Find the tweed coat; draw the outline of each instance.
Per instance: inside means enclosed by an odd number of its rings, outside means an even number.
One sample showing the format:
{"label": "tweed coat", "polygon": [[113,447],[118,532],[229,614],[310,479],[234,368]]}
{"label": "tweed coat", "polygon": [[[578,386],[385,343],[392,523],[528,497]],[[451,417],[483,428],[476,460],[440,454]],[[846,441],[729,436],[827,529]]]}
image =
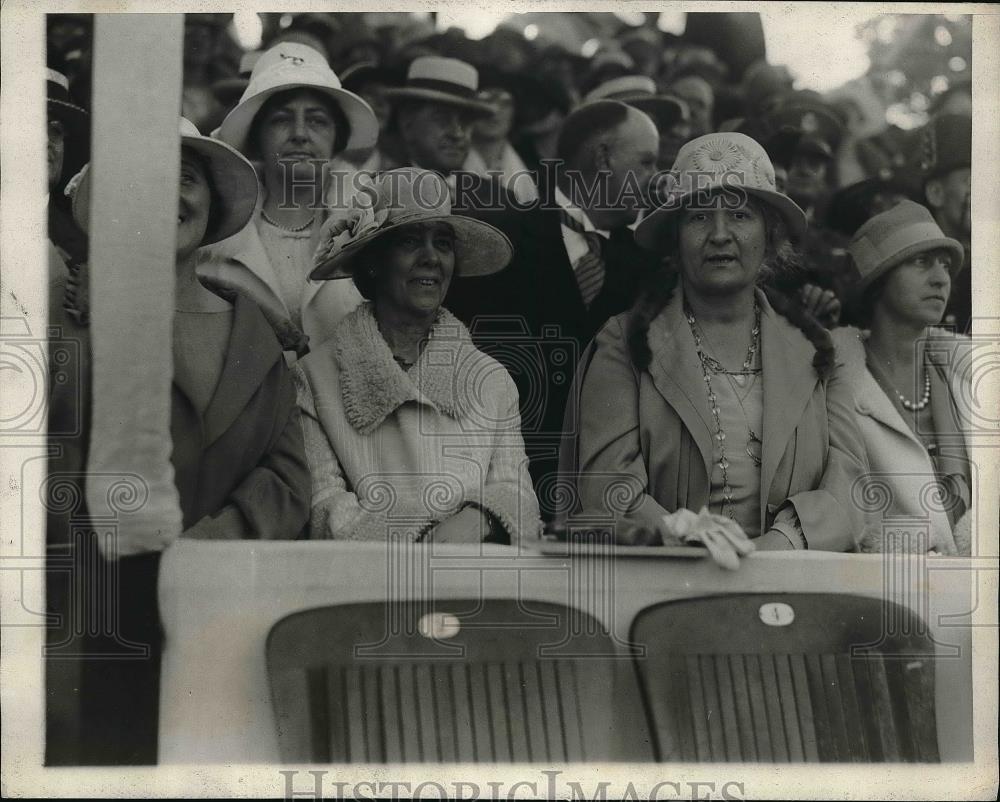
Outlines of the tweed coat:
{"label": "tweed coat", "polygon": [[[613,317],[597,336],[578,367],[575,391],[568,406],[561,464],[574,478],[578,495],[574,518],[613,521],[619,542],[636,542],[652,530],[662,515],[684,507],[696,511],[708,503],[715,428],[692,335],[682,312],[682,294],[680,287],[649,326],[648,339],[653,358],[647,371],[637,369],[627,343],[627,314]],[[768,530],[778,512],[790,504],[797,516],[809,549],[853,551],[863,523],[860,513],[851,503],[851,487],[865,471],[864,454],[848,393],[835,374],[823,380],[812,365],[814,348],[801,332],[772,309],[761,292],[761,347],[764,391],[763,446],[760,487],[761,533]]]}
{"label": "tweed coat", "polygon": [[307,455],[313,479],[312,538],[383,540],[397,538],[412,540],[472,502],[498,518],[513,542],[537,539],[540,533],[537,501],[529,478],[520,427],[517,392],[507,372],[496,361],[476,349],[466,328],[447,310],[441,308],[421,356],[408,372],[399,367],[378,329],[371,303],[366,302],[342,320],[333,337],[294,365]]}
{"label": "tweed coat", "polygon": [[[946,513],[933,500],[932,489],[936,483],[934,466],[928,452],[867,368],[862,332],[851,326],[833,331],[839,359],[843,360],[845,380],[853,395],[853,408],[866,450],[870,471],[864,478],[864,492],[857,494],[864,512],[866,533],[870,534],[863,545],[864,550],[883,550],[880,537],[883,525],[893,519],[909,518],[926,521],[929,526],[929,548],[944,554],[969,553],[970,521],[967,515],[957,521],[953,530]],[[933,327],[928,332],[928,357],[937,359],[946,366],[946,376],[954,399],[969,399],[973,398],[970,373],[954,370],[958,361],[952,353],[966,337]],[[961,429],[961,448],[968,455],[972,454],[968,427],[956,427]]]}

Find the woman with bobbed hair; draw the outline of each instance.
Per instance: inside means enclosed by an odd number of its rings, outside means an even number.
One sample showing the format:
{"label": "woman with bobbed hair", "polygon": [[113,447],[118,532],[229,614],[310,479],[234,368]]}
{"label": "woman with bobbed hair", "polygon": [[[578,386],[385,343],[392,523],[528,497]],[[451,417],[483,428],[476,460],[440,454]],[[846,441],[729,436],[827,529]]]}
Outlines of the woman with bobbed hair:
{"label": "woman with bobbed hair", "polygon": [[[849,246],[855,272],[853,293],[860,329],[844,327],[833,332],[839,356],[843,359],[845,380],[854,394],[854,406],[871,470],[856,498],[867,514],[861,545],[863,551],[913,551],[918,549],[942,554],[971,553],[972,472],[969,457],[968,427],[962,425],[960,402],[973,398],[970,375],[957,369],[961,362],[957,352],[966,337],[937,327],[944,315],[954,276],[962,269],[965,254],[959,241],[946,237],[927,208],[910,201],[904,201],[866,221],[856,232]],[[914,538],[908,543],[898,535],[888,544],[884,533],[900,529],[884,527],[885,520],[904,517],[930,521],[929,539],[921,544]]]}
{"label": "woman with bobbed hair", "polygon": [[[761,145],[738,132],[702,136],[686,144],[679,153],[663,205],[646,217],[636,230],[637,243],[666,257],[665,266],[632,310],[609,320],[585,354],[577,371],[577,394],[568,413],[563,463],[576,477],[578,496],[573,518],[608,521],[616,542],[626,544],[702,542],[719,563],[733,568],[752,548],[853,551],[861,517],[849,504],[851,486],[863,471],[863,451],[846,395],[835,376],[834,351],[829,334],[800,305],[761,285],[796,267],[799,259],[794,243],[806,229],[805,215],[793,201],[775,190],[773,167]],[[672,515],[682,509],[702,513],[692,527],[689,515]]]}

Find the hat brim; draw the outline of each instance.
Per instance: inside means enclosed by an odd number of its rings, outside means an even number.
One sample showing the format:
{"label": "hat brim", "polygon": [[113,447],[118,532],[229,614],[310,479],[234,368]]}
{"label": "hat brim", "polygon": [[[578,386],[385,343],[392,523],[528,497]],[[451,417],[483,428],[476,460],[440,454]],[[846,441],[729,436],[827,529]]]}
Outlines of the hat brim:
{"label": "hat brim", "polygon": [[[222,142],[200,137],[182,137],[180,146],[190,148],[205,159],[215,193],[223,208],[217,224],[212,230],[207,230],[199,247],[216,243],[237,233],[249,223],[256,206],[259,190],[258,181],[252,165],[234,149]],[[77,225],[86,232],[89,227],[89,207],[91,192],[91,172],[89,168],[82,178],[72,200],[72,213]]]}
{"label": "hat brim", "polygon": [[245,227],[252,217],[258,199],[259,183],[253,166],[233,148],[223,142],[206,138],[182,137],[181,146],[190,148],[204,157],[207,161],[213,185],[223,204],[223,213],[215,230],[206,232],[202,245],[208,245],[230,237]]}
{"label": "hat brim", "polygon": [[944,249],[953,257],[949,273],[952,279],[963,269],[965,258],[964,248],[958,241],[947,237],[937,237],[916,242],[903,248],[886,259],[866,275],[857,280],[854,287],[854,292],[859,293],[870,287],[872,283],[917,254],[933,250]]}
{"label": "hat brim", "polygon": [[47,111],[49,115],[62,121],[77,133],[89,131],[89,114],[85,109],[72,103],[52,98],[47,98]]}
{"label": "hat brim", "polygon": [[[660,250],[664,232],[668,226],[672,224],[676,215],[685,208],[686,203],[693,193],[686,193],[678,197],[670,206],[661,206],[644,218],[635,231],[635,240],[641,247],[655,252]],[[796,241],[801,241],[807,230],[807,218],[804,211],[790,198],[775,191],[744,187],[734,185],[724,188],[728,192],[742,190],[770,206],[782,216],[788,227],[791,238]]]}
{"label": "hat brim", "polygon": [[494,111],[492,106],[481,101],[465,98],[446,92],[430,89],[420,88],[394,87],[384,90],[384,96],[394,102],[401,100],[419,100],[439,103],[463,109],[478,117],[488,117],[493,115]]}
{"label": "hat brim", "polygon": [[219,137],[242,153],[247,151],[249,132],[255,117],[267,100],[278,93],[296,89],[307,89],[327,95],[344,113],[350,126],[350,134],[344,150],[363,150],[374,146],[379,136],[379,125],[374,113],[368,104],[358,96],[344,89],[309,83],[293,83],[289,82],[270,87],[240,102],[224,119],[219,129]]}
{"label": "hat brim", "polygon": [[380,237],[401,227],[416,223],[444,222],[451,226],[455,234],[455,275],[465,277],[486,276],[502,270],[513,258],[513,247],[506,235],[492,225],[476,219],[459,215],[416,215],[399,219],[349,243],[334,255],[314,268],[310,274],[311,280],[327,280],[351,278],[357,263],[357,257],[370,245]]}

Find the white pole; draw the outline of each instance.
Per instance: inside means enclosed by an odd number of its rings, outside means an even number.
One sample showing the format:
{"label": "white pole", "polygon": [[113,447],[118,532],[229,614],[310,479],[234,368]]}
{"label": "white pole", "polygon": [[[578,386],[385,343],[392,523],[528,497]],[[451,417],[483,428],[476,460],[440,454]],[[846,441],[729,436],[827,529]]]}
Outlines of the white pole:
{"label": "white pole", "polygon": [[162,549],[179,535],[182,523],[177,490],[173,481],[170,428],[176,225],[178,204],[179,154],[178,116],[181,103],[183,16],[179,14],[120,14],[96,15],[93,70],[90,253],[93,401],[86,495],[90,515],[110,519],[102,546],[107,554],[120,556]]}

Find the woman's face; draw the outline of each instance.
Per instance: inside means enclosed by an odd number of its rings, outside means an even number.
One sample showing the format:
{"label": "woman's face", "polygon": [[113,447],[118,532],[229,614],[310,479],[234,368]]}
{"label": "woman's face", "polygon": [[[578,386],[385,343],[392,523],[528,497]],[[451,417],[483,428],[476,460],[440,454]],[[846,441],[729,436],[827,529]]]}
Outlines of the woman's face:
{"label": "woman's face", "polygon": [[212,202],[210,185],[201,160],[195,153],[187,149],[182,149],[179,188],[178,222],[176,251],[178,259],[185,257],[194,252],[201,244],[206,234]]}
{"label": "woman's face", "polygon": [[260,157],[264,164],[265,176],[284,183],[285,169],[290,168],[298,181],[309,181],[318,177],[319,163],[328,161],[333,157],[337,133],[335,120],[328,99],[320,93],[306,89],[283,93],[274,103],[270,102],[261,110],[257,138],[257,145]]}
{"label": "woman's face", "polygon": [[918,254],[902,263],[891,271],[875,308],[896,320],[912,323],[918,326],[936,325],[943,317],[950,292],[951,282],[949,269],[952,257],[946,249],[935,249]]}
{"label": "woman's face", "polygon": [[448,290],[455,266],[455,237],[453,229],[446,223],[417,223],[401,227],[388,235],[388,243],[378,252],[379,263],[375,266],[378,273],[375,292],[376,302],[382,310],[390,309],[405,317],[423,317],[435,314],[443,302]]}
{"label": "woman's face", "polygon": [[754,287],[766,250],[766,229],[764,216],[759,206],[751,201],[730,209],[724,208],[725,195],[713,195],[715,208],[687,208],[679,214],[679,238],[681,270],[686,290],[705,296],[730,295]]}

